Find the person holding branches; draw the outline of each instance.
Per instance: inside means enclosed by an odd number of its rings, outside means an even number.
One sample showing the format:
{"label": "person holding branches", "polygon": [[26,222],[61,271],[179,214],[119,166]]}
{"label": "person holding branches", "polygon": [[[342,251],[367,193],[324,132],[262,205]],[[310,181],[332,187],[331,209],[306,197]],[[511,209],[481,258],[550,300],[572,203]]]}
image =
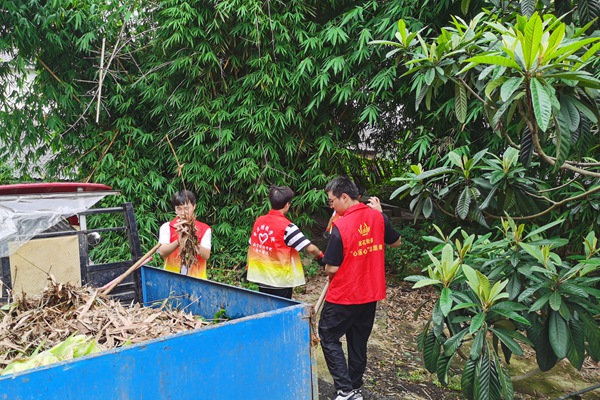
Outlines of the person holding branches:
{"label": "person holding branches", "polygon": [[[333,227],[324,256],[325,271],[329,278],[329,285],[320,319],[318,331],[324,356],[336,390],[335,400],[362,400],[363,375],[367,364],[367,343],[373,327],[377,302],[386,297],[386,283],[384,262],[385,246],[397,247],[401,245],[401,237],[382,210],[381,203],[377,197],[370,197],[367,205],[359,201],[359,191],[355,183],[346,176],[338,176],[328,183],[325,189],[330,207],[342,217],[333,222]],[[340,340],[345,335],[347,340],[348,358],[347,363]]]}
{"label": "person holding branches", "polygon": [[190,190],[182,190],[173,194],[172,203],[176,216],[173,220],[162,225],[159,232],[159,241],[161,245],[158,250],[159,254],[165,259],[165,269],[201,279],[207,279],[206,266],[211,253],[211,246],[212,232],[210,226],[197,220],[195,216],[196,198]]}
{"label": "person holding branches", "polygon": [[269,190],[268,198],[271,208],[267,214],[259,217],[254,223],[249,241],[249,249],[247,255],[247,280],[258,284],[260,292],[291,299],[294,287],[305,284],[304,272],[299,253],[302,249],[317,259],[318,263],[323,257],[323,252],[307,238],[299,228],[286,217],[291,205],[291,201],[295,194],[288,186],[276,186],[272,185]]}

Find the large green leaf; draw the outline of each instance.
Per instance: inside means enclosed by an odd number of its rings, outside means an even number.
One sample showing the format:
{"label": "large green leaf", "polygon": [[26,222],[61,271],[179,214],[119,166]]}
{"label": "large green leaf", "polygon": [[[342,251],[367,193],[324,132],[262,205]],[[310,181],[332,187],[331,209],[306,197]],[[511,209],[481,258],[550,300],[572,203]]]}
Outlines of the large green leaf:
{"label": "large green leaf", "polygon": [[530,82],[531,99],[532,101],[533,109],[536,121],[541,130],[545,132],[548,128],[552,116],[550,95],[542,83],[536,78],[532,78]]}
{"label": "large green leaf", "polygon": [[535,10],[536,0],[520,0],[521,14],[525,16],[529,17],[533,14]]}
{"label": "large green leaf", "polygon": [[469,187],[465,187],[459,196],[456,208],[456,213],[459,218],[463,220],[468,216],[470,204],[472,200],[471,192]]}
{"label": "large green leaf", "polygon": [[533,142],[531,134],[529,127],[525,127],[521,136],[519,157],[519,161],[526,167],[530,166],[531,158],[533,151]]}
{"label": "large green leaf", "polygon": [[490,399],[490,390],[491,370],[489,354],[486,350],[479,360],[475,374],[474,397],[476,399]]}
{"label": "large green leaf", "polygon": [[513,77],[510,78],[502,84],[500,92],[500,97],[502,101],[506,102],[520,86],[523,83],[524,77]]}
{"label": "large green leaf", "polygon": [[448,372],[450,368],[450,364],[456,353],[448,356],[442,353],[438,359],[437,370],[436,369],[438,379],[442,385],[446,386],[448,383]]}
{"label": "large green leaf", "polygon": [[494,360],[495,368],[497,372],[499,381],[501,385],[503,396],[504,394],[504,399],[508,400],[512,400],[514,397],[514,390],[512,381],[510,376],[508,372],[502,365],[496,353],[494,353]]}
{"label": "large green leaf", "polygon": [[[510,319],[516,322],[518,322],[527,325],[529,324],[529,321],[525,318],[519,314],[513,311],[505,309],[499,308],[495,308],[495,306],[494,306],[489,309],[490,312],[494,312]],[[498,303],[501,304],[503,303]]]}
{"label": "large green leaf", "polygon": [[584,331],[584,335],[586,339],[587,345],[587,351],[589,355],[592,359],[596,361],[600,361],[600,327],[595,319],[589,315],[581,314],[580,317],[583,322]]}
{"label": "large green leaf", "polygon": [[524,34],[524,41],[522,45],[525,64],[528,71],[531,71],[541,50],[541,45],[540,47],[543,31],[542,20],[538,14],[533,14],[533,15],[526,24]]}
{"label": "large green leaf", "polygon": [[502,56],[490,55],[483,55],[479,56],[476,56],[468,59],[463,62],[469,63],[482,64],[488,64],[504,66],[512,68],[521,71],[521,67],[513,60]]}
{"label": "large green leaf", "polygon": [[438,339],[435,335],[433,329],[430,329],[425,337],[423,348],[424,363],[427,370],[431,373],[435,373],[437,369],[437,365],[441,350],[441,345]]}
{"label": "large green leaf", "polygon": [[486,317],[486,313],[480,312],[473,317],[469,328],[469,334],[473,334],[482,327]]}
{"label": "large green leaf", "polygon": [[459,83],[455,83],[455,114],[457,118],[460,123],[465,123],[467,115],[468,107],[467,95],[465,87]]}
{"label": "large green leaf", "polygon": [[576,318],[572,318],[568,324],[571,333],[570,337],[571,341],[568,348],[567,357],[573,366],[579,370],[582,368],[585,357],[585,340],[583,328],[583,324]]}
{"label": "large green leaf", "polygon": [[474,337],[473,340],[470,351],[470,359],[475,360],[479,358],[484,350],[485,338],[487,334],[487,329],[480,329]]}
{"label": "large green leaf", "polygon": [[492,356],[490,362],[490,384],[489,399],[502,399],[502,386],[500,380],[501,366],[496,353],[493,351],[491,352]]}
{"label": "large green leaf", "polygon": [[519,355],[523,355],[523,351],[519,344],[513,339],[508,331],[504,329],[494,328],[489,328],[499,339],[503,343],[510,349],[512,353]]}
{"label": "large green leaf", "polygon": [[551,309],[555,311],[559,311],[562,303],[562,299],[559,291],[557,290],[553,292],[552,293],[549,298],[549,302]]}
{"label": "large green leaf", "polygon": [[462,345],[463,338],[468,332],[468,328],[464,328],[464,329],[445,341],[443,345],[444,351],[444,356],[450,356],[456,352],[458,348]]}
{"label": "large green leaf", "polygon": [[479,361],[478,357],[477,359],[469,358],[465,364],[461,378],[461,387],[462,393],[464,398],[469,399],[474,399],[474,385],[476,378],[476,367]]}
{"label": "large green leaf", "polygon": [[567,159],[569,155],[571,148],[572,139],[569,124],[569,120],[565,119],[564,115],[561,113],[555,119],[555,137],[556,153],[555,170],[558,170],[564,163]]}
{"label": "large green leaf", "polygon": [[444,316],[448,316],[448,314],[452,308],[453,301],[452,298],[452,291],[450,288],[444,287],[441,292],[439,300],[440,308],[441,311]]}
{"label": "large green leaf", "polygon": [[532,341],[534,345],[537,363],[541,371],[548,371],[554,367],[558,360],[550,344],[548,333],[548,326],[547,321],[545,324],[538,320],[538,315],[531,313],[530,315],[531,321],[530,319],[531,324],[527,328],[528,337]]}
{"label": "large green leaf", "polygon": [[558,358],[561,359],[566,357],[571,339],[567,321],[565,321],[559,313],[553,311],[549,313],[548,326],[548,336],[551,347]]}

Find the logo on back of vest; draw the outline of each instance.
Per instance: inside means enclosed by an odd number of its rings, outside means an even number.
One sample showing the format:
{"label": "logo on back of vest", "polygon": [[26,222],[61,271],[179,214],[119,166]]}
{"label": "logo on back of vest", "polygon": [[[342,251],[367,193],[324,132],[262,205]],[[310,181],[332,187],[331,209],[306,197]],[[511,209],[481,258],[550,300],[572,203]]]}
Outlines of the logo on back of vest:
{"label": "logo on back of vest", "polygon": [[264,244],[267,240],[269,236],[267,233],[260,233],[258,236],[258,238],[261,244]]}
{"label": "logo on back of vest", "polygon": [[370,231],[370,227],[365,223],[364,223],[359,226],[358,231],[362,236],[366,236],[368,235]]}

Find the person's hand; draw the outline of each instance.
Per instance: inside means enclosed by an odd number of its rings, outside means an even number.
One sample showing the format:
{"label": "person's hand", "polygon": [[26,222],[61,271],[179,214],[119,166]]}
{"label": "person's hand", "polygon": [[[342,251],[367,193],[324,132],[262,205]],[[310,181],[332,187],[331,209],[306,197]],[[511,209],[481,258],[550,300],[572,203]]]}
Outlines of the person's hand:
{"label": "person's hand", "polygon": [[377,197],[374,196],[369,198],[367,205],[368,206],[373,209],[378,211],[383,212],[383,210],[380,201],[378,197]]}
{"label": "person's hand", "polygon": [[322,251],[315,259],[318,264],[323,267],[327,266],[326,265],[326,263],[324,261],[324,254]]}

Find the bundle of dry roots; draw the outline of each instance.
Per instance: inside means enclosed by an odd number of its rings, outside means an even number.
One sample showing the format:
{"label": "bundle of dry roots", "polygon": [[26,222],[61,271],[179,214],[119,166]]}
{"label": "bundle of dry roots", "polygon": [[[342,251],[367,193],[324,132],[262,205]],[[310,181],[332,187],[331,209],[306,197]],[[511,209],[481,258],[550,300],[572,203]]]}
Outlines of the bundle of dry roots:
{"label": "bundle of dry roots", "polygon": [[198,239],[196,233],[196,229],[195,220],[193,219],[189,221],[181,221],[179,228],[181,232],[180,241],[180,249],[181,265],[187,266],[188,272],[198,261],[197,257],[198,255],[197,249],[198,243]]}
{"label": "bundle of dry roots", "polygon": [[58,283],[50,276],[49,281],[42,295],[33,297],[23,296],[15,301],[3,306],[0,311],[0,370],[16,358],[29,355],[36,349],[44,350],[49,349],[75,334],[82,334],[92,338],[105,349],[115,348],[124,344],[137,343],[187,330],[195,329],[213,323],[198,319],[189,313],[178,310],[172,310],[164,307],[156,308],[143,307],[138,304],[128,307],[115,300],[100,294],[98,290]]}

